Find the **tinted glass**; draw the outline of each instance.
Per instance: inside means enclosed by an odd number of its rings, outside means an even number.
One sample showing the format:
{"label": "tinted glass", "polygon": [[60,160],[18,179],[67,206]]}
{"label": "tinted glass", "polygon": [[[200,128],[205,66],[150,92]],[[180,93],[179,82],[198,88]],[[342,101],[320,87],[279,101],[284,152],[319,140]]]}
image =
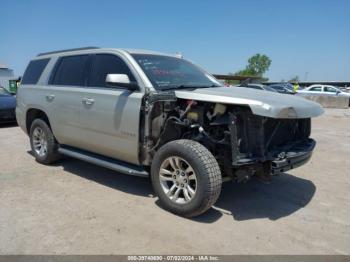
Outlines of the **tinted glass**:
{"label": "tinted glass", "polygon": [[287,90],[292,91],[294,92],[294,88],[292,84],[288,83],[287,82],[284,86]]}
{"label": "tinted glass", "polygon": [[58,63],[55,70],[54,75],[51,80],[49,84],[58,85],[65,85],[80,86],[84,86],[85,80],[85,72],[88,59],[88,55],[80,55],[78,56],[69,56],[60,58],[57,63]]}
{"label": "tinted glass", "polygon": [[21,84],[36,84],[38,81],[47,64],[49,61],[49,59],[41,59],[39,60],[35,60],[31,61],[26,69],[22,79]]}
{"label": "tinted glass", "polygon": [[0,96],[10,96],[10,94],[5,88],[1,87],[0,88]]}
{"label": "tinted glass", "polygon": [[273,92],[277,92],[275,89],[268,86],[264,86],[265,90]]}
{"label": "tinted glass", "polygon": [[324,91],[327,92],[336,92],[338,91],[334,88],[329,86],[325,86],[324,90],[325,89]]}
{"label": "tinted glass", "polygon": [[284,87],[282,86],[277,85],[274,85],[270,86],[271,88],[282,91],[284,90]]}
{"label": "tinted glass", "polygon": [[186,60],[174,57],[158,55],[154,55],[132,54],[134,58],[141,67],[156,89],[164,90],[174,88],[174,89],[179,88],[195,87],[195,88],[215,86],[220,86],[220,83],[213,77],[207,74],[202,70],[198,67]]}
{"label": "tinted glass", "polygon": [[106,82],[106,78],[107,74],[125,74],[129,76],[130,81],[136,81],[130,70],[124,61],[120,58],[114,55],[103,54],[99,55],[95,55],[93,59],[92,67],[91,72],[89,79],[89,86],[102,87],[107,87]]}
{"label": "tinted glass", "polygon": [[308,91],[321,91],[321,86],[317,86],[312,88]]}

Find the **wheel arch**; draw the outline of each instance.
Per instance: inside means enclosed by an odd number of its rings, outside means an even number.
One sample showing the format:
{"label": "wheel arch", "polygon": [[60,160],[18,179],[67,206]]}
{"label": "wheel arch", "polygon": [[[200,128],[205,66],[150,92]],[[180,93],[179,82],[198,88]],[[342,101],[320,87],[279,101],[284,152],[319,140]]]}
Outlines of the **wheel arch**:
{"label": "wheel arch", "polygon": [[[187,217],[194,217],[208,210],[216,201],[220,195],[222,182],[222,177],[220,168],[215,158],[208,149],[197,141],[186,139],[179,139],[167,143],[158,150],[153,160],[151,170],[151,181],[156,194],[159,197],[160,203],[164,208],[176,214]],[[160,180],[159,172],[162,166],[162,163],[169,157],[176,156],[181,158],[186,161],[196,174],[196,193],[188,203],[182,204],[178,204],[171,200],[163,189]]]}
{"label": "wheel arch", "polygon": [[30,133],[30,129],[32,124],[35,119],[41,119],[46,122],[49,127],[51,128],[50,122],[48,117],[46,113],[42,110],[37,108],[31,108],[27,110],[26,115],[25,121],[26,125],[26,130],[28,134]]}

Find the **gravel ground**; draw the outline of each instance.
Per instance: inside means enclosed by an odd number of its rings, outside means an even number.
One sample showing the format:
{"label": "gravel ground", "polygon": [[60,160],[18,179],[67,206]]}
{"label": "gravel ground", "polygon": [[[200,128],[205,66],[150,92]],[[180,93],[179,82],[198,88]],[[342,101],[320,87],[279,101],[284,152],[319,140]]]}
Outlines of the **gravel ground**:
{"label": "gravel ground", "polygon": [[325,115],[314,120],[312,136],[317,140],[318,144],[312,159],[307,165],[274,178],[271,184],[264,184],[253,179],[244,184],[225,183],[218,203],[205,214],[195,219],[187,219],[173,215],[160,208],[147,179],[122,175],[103,168],[72,159],[67,159],[52,166],[44,166],[36,163],[31,154],[27,136],[16,126],[0,125],[0,254],[181,254],[350,254],[350,109],[346,110],[327,110]]}

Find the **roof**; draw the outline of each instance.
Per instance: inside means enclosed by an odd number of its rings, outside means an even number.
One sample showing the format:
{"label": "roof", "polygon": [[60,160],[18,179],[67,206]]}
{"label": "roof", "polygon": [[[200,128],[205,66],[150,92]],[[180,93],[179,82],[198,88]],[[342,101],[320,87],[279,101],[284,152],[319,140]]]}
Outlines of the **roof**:
{"label": "roof", "polygon": [[81,53],[79,52],[85,53],[88,51],[98,50],[99,52],[104,51],[121,51],[126,52],[130,54],[140,54],[159,55],[174,56],[176,55],[167,54],[159,52],[148,50],[142,49],[138,49],[118,48],[109,48],[89,47],[81,47],[83,48],[79,48],[69,49],[59,50],[41,53],[38,54],[37,57],[54,55],[55,54],[70,54],[70,53],[74,54]]}

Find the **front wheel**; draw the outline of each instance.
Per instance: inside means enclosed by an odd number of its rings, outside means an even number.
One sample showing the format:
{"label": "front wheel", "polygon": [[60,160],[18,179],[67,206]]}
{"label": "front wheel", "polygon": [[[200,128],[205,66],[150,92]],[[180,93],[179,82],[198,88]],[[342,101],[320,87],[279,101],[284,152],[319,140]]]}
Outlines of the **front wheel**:
{"label": "front wheel", "polygon": [[199,215],[209,209],[216,201],[220,195],[222,180],[220,169],[216,160],[212,154],[205,147],[199,143],[191,140],[177,140],[168,143],[161,147],[157,152],[154,157],[151,169],[152,184],[162,206],[166,209],[176,214],[187,217],[193,217]]}

